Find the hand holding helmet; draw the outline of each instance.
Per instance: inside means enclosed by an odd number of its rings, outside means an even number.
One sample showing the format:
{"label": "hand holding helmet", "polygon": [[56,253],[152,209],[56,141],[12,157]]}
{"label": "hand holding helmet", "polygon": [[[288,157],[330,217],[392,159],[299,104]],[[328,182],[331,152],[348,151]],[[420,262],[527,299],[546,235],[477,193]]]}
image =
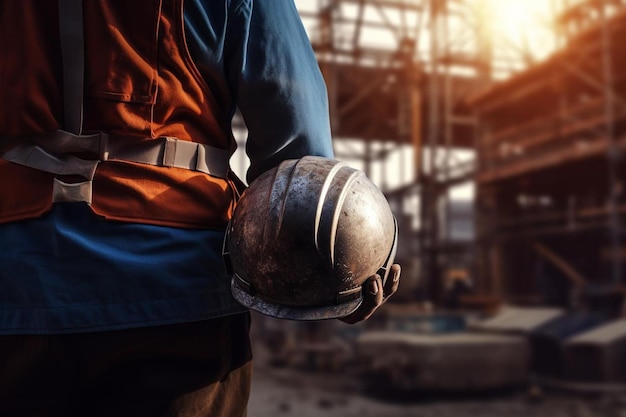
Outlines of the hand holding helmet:
{"label": "hand holding helmet", "polygon": [[401,268],[399,264],[393,264],[390,269],[389,275],[384,285],[382,278],[377,274],[369,278],[363,285],[363,301],[356,311],[347,316],[339,319],[347,324],[354,324],[361,321],[366,320],[390,297],[397,291],[401,273]]}

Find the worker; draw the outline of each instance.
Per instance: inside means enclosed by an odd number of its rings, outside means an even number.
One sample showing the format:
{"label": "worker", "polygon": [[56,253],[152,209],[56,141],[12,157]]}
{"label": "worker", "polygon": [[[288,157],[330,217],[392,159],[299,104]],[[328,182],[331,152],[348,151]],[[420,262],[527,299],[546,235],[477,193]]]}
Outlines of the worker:
{"label": "worker", "polygon": [[[0,416],[245,416],[252,369],[248,311],[232,298],[221,255],[224,232],[242,186],[227,164],[235,146],[230,123],[238,107],[249,130],[246,148],[251,164],[247,172],[248,183],[284,160],[311,155],[333,158],[325,86],[293,0],[88,0],[7,0],[0,2],[0,302]],[[342,321],[355,322],[365,319],[396,289],[400,271],[396,265],[385,289],[376,275],[367,282],[361,307]]]}

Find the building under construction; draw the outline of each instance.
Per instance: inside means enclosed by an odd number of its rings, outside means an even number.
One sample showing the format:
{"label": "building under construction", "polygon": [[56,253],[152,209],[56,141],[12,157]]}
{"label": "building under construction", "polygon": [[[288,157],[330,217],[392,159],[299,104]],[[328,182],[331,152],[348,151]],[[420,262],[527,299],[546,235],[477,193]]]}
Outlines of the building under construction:
{"label": "building under construction", "polygon": [[[339,159],[360,159],[368,176],[378,172],[378,182],[387,195],[400,224],[399,262],[403,263],[403,290],[399,300],[427,299],[442,302],[454,271],[463,270],[472,283],[472,295],[464,301],[496,300],[524,304],[601,306],[615,313],[620,306],[625,270],[623,182],[625,172],[621,159],[626,121],[626,58],[621,55],[620,41],[626,33],[626,0],[553,1],[557,16],[553,29],[560,48],[542,62],[530,62],[524,52],[503,54],[486,32],[475,0],[323,0],[300,9],[328,86],[332,124]],[[450,198],[450,190],[462,183],[475,185],[473,205],[464,208]],[[398,186],[389,186],[385,175],[402,175],[409,166],[413,176]],[[471,224],[471,233],[461,237],[453,231],[456,225]],[[411,149],[411,156],[393,159],[394,152]]]}
{"label": "building under construction", "polygon": [[626,59],[621,54],[620,41],[626,34],[626,10],[623,1],[596,1],[576,2],[556,17],[563,47],[545,61],[482,92],[472,100],[472,107],[477,115],[479,133],[476,142],[479,164],[476,174],[479,259],[479,274],[483,290],[520,301],[568,306],[587,304],[618,310],[623,290],[624,253],[622,226],[624,215],[622,191],[625,171],[621,160],[625,128]]}

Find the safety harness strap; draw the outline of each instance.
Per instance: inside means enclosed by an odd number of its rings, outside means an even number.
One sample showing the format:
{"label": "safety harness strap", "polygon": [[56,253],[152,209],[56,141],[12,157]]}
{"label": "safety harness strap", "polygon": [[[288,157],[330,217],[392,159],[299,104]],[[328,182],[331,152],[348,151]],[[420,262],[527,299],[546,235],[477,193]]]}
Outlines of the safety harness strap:
{"label": "safety harness strap", "polygon": [[63,73],[64,122],[65,129],[73,133],[79,134],[82,132],[83,118],[84,63],[84,37],[82,0],[58,0],[59,24]]}
{"label": "safety harness strap", "polygon": [[8,151],[3,155],[3,159],[22,165],[58,175],[77,175],[89,180],[93,179],[97,165],[100,162],[96,160],[86,160],[74,157],[70,155],[55,155],[38,146],[20,145]]}
{"label": "safety harness strap", "polygon": [[[24,140],[29,143],[16,146],[2,154],[2,158],[12,162],[59,175],[79,175],[87,179],[92,179],[99,161],[116,160],[140,163],[157,166],[174,167],[201,172],[219,178],[228,179],[230,150],[222,149],[203,144],[166,137],[145,140],[135,144],[131,138],[114,136],[103,133],[88,135],[76,135],[66,131],[58,130],[49,134],[37,135]],[[98,160],[86,160],[66,154],[86,152],[98,155]]]}
{"label": "safety harness strap", "polygon": [[[112,137],[104,133],[89,135],[77,135],[64,131],[57,131],[50,135],[39,135],[30,139],[28,144],[18,145],[0,155],[4,160],[57,175],[72,176],[80,176],[88,181],[78,183],[67,183],[54,178],[52,202],[92,202],[92,183],[97,167],[102,161],[111,160],[127,161],[157,166],[181,168],[200,172],[223,179],[228,179],[230,151],[201,144],[168,137],[147,140],[141,143],[129,145],[128,138]],[[86,152],[98,155],[99,159],[84,159],[66,154],[70,152],[77,153]]]}
{"label": "safety harness strap", "polygon": [[53,184],[52,201],[53,203],[62,202],[85,202],[91,205],[92,201],[92,181],[87,181],[76,183],[67,183],[55,178]]}
{"label": "safety harness strap", "polygon": [[182,168],[205,173],[212,176],[224,179],[228,179],[230,151],[213,147],[203,144],[181,140],[169,137],[163,137],[130,147],[121,147],[111,146],[105,147],[109,159],[123,160],[159,166]]}

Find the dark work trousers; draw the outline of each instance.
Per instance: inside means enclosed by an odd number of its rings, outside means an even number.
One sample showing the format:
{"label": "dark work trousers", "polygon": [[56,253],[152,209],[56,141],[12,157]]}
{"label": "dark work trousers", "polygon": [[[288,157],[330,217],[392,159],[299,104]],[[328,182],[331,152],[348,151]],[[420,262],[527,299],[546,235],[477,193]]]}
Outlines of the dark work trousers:
{"label": "dark work trousers", "polygon": [[251,381],[252,359],[249,335],[250,317],[248,313],[190,323],[119,331],[58,335],[22,335],[0,336],[0,416],[23,417],[57,416],[69,417],[108,416],[112,417],[207,416],[245,416]]}

